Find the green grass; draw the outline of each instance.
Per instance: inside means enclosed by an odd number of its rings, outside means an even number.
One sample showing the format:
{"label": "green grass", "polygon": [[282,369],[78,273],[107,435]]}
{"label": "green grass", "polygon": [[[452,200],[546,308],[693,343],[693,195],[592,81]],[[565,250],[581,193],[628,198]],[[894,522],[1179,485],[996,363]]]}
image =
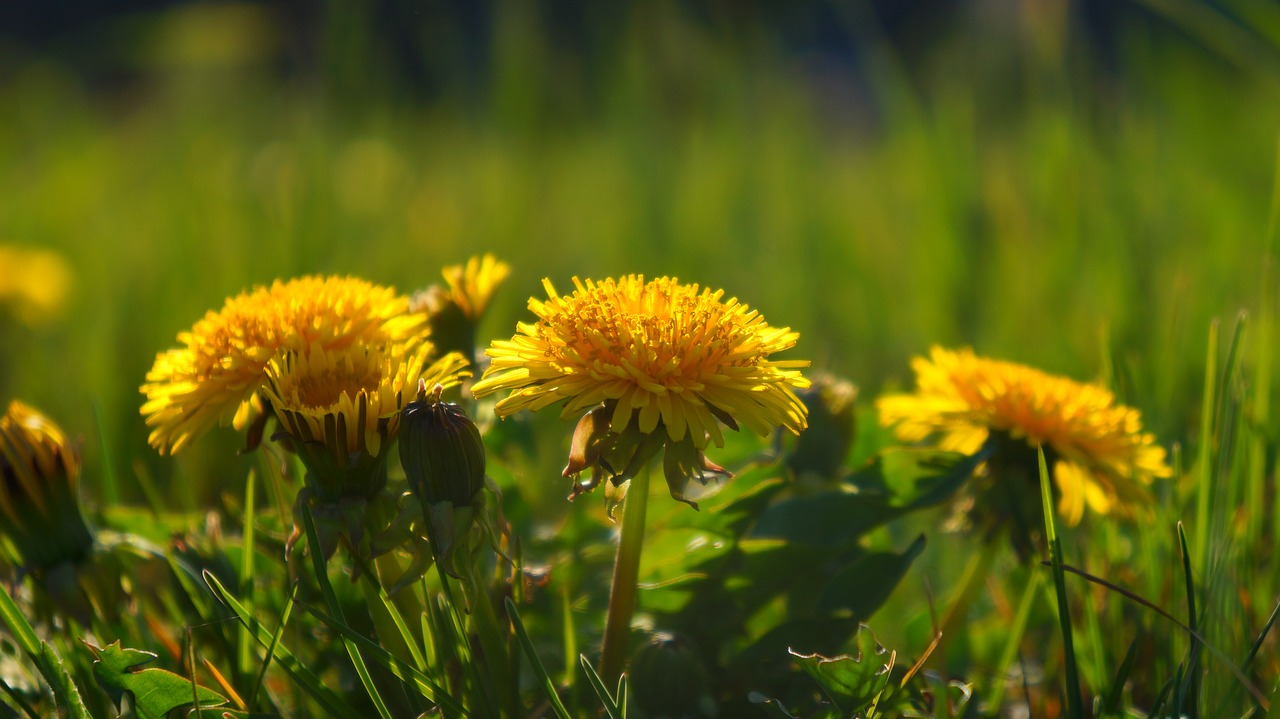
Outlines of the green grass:
{"label": "green grass", "polygon": [[[289,499],[260,490],[256,506],[241,495],[255,457],[237,457],[234,432],[215,432],[173,459],[148,448],[137,389],[155,356],[204,313],[246,286],[306,273],[348,273],[410,291],[438,280],[439,267],[491,250],[515,269],[487,317],[480,337],[509,337],[544,276],[564,290],[573,278],[644,272],[722,288],[802,334],[794,355],[861,385],[859,459],[889,442],[866,410],[881,390],[910,384],[909,359],[939,342],[1109,385],[1182,460],[1180,479],[1160,484],[1152,518],[1134,526],[1092,518],[1079,528],[1058,527],[1066,563],[1133,591],[1196,629],[1219,651],[1244,667],[1264,695],[1273,695],[1280,666],[1275,633],[1264,631],[1280,590],[1280,497],[1274,471],[1275,220],[1280,76],[1274,18],[1258,16],[1242,26],[1199,21],[1204,5],[1149,2],[1163,14],[1130,18],[1113,59],[1101,61],[1080,23],[1024,8],[998,29],[969,16],[920,56],[903,57],[861,17],[847,20],[864,43],[858,69],[825,84],[779,42],[736,40],[669,3],[636,9],[588,62],[555,45],[515,4],[501,6],[490,77],[427,102],[406,102],[353,59],[368,35],[326,35],[328,71],[319,87],[275,79],[258,65],[166,60],[168,52],[227,26],[184,22],[180,13],[137,19],[139,81],[124,92],[97,91],[52,57],[20,63],[0,88],[0,242],[56,248],[66,256],[78,279],[65,316],[33,329],[0,314],[0,394],[30,401],[83,440],[86,500],[99,509],[111,498],[196,518],[218,509],[235,535],[239,506],[260,517],[258,547],[275,552]],[[1058,586],[1074,609],[1075,664],[1087,695],[1104,694],[1135,641],[1140,643],[1127,701],[1148,709],[1171,680],[1165,702],[1199,695],[1199,716],[1240,715],[1248,694],[1230,669],[1176,626],[1129,600],[1068,573]],[[559,526],[566,537],[525,546],[530,562],[552,564],[574,594],[553,588],[519,613],[541,651],[581,606],[594,621],[606,531],[596,496],[566,507],[558,475],[570,428],[550,416],[506,428],[497,462],[513,522],[533,532]],[[1019,610],[1038,570],[1001,556],[964,632],[935,663],[982,688],[1009,664],[1049,678],[1032,692],[1056,698],[1064,673],[1051,601]],[[932,510],[870,533],[863,549],[899,552],[922,530],[930,542],[873,623],[882,641],[914,659],[932,640],[929,600],[946,601],[974,544],[941,533],[942,512]],[[259,672],[259,641],[299,650],[298,634],[271,635],[285,604],[281,569],[239,552],[243,609],[266,623],[242,628],[213,605],[187,623],[219,621],[238,676]],[[572,642],[567,656],[549,656],[525,681],[539,686],[577,668]],[[393,684],[347,640],[365,686]],[[786,619],[786,602],[758,608],[753,627]],[[737,439],[725,454],[742,459],[761,447]],[[1186,524],[1190,589],[1175,526]],[[1029,616],[1021,643],[1007,641],[1015,617]],[[573,708],[591,705],[580,675]],[[1191,666],[1203,670],[1195,682],[1175,680]],[[1022,701],[1022,686],[1008,686],[1005,701]]]}

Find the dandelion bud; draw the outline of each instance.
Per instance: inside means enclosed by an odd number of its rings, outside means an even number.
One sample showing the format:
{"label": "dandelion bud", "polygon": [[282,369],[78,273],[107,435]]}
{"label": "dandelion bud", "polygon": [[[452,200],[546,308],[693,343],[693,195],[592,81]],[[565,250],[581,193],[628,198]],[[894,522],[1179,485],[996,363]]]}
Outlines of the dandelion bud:
{"label": "dandelion bud", "polygon": [[636,707],[646,719],[681,719],[711,716],[714,711],[714,703],[708,691],[708,674],[702,661],[693,647],[685,640],[660,632],[653,635],[650,640],[638,649],[632,659],[629,675],[629,692],[634,698]]}
{"label": "dandelion bud", "polygon": [[820,375],[813,380],[811,387],[797,391],[797,395],[808,410],[809,426],[795,441],[785,460],[787,465],[797,477],[812,476],[823,479],[836,479],[842,474],[845,461],[852,446],[855,430],[854,400],[857,396],[857,388],[850,382],[827,375]]}
{"label": "dandelion bud", "polygon": [[11,542],[23,567],[40,574],[66,562],[76,563],[90,555],[94,539],[82,516],[77,497],[79,465],[76,455],[59,428],[35,410],[14,400],[0,421],[0,518],[0,530]]}
{"label": "dandelion bud", "polygon": [[485,450],[478,428],[458,405],[441,401],[442,386],[437,385],[429,396],[424,381],[419,383],[417,399],[404,407],[401,420],[400,456],[411,489],[426,506],[448,501],[455,507],[469,506],[484,484],[485,470]]}

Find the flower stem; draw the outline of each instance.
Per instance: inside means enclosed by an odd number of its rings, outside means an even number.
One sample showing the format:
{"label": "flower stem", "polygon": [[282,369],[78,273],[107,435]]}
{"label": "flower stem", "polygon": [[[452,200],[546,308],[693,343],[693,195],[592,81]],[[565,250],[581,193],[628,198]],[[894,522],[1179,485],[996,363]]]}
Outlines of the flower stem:
{"label": "flower stem", "polygon": [[619,546],[616,556],[608,610],[606,619],[601,663],[599,673],[606,686],[615,686],[622,673],[628,654],[632,615],[635,607],[638,572],[646,525],[646,513],[649,493],[650,463],[646,464],[632,479],[626,495]]}

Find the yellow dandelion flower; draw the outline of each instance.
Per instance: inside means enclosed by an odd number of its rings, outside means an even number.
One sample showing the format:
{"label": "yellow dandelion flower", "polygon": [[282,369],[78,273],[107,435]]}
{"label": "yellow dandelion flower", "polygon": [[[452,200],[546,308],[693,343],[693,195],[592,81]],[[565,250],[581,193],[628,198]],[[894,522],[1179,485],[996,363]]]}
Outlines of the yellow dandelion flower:
{"label": "yellow dandelion flower", "polygon": [[1146,488],[1156,478],[1171,477],[1164,450],[1142,427],[1139,411],[1116,403],[1113,394],[1098,385],[1080,383],[1019,364],[978,357],[969,349],[953,351],[934,346],[928,359],[916,357],[911,364],[917,376],[917,392],[883,397],[877,403],[881,423],[894,426],[899,440],[918,441],[937,434],[941,448],[964,453],[975,453],[995,431],[1032,448],[1043,447],[1052,463],[1054,485],[1059,495],[1058,510],[1069,524],[1078,524],[1086,506],[1102,515],[1115,511],[1129,516],[1140,510],[1147,498]]}
{"label": "yellow dandelion flower", "polygon": [[0,245],[0,305],[9,305],[17,318],[27,325],[34,326],[46,323],[61,314],[73,284],[74,277],[71,269],[61,255],[51,250]]}
{"label": "yellow dandelion flower", "polygon": [[674,495],[682,499],[683,477],[700,476],[702,471],[724,472],[701,455],[709,440],[723,447],[719,421],[736,430],[740,422],[763,437],[782,425],[796,434],[806,427],[806,409],[793,390],[809,384],[800,371],[809,361],[768,359],[771,355],[794,347],[799,333],[766,324],[760,314],[723,293],[664,277],[646,282],[643,276],[633,275],[599,282],[574,279],[575,293],[559,296],[548,279],[543,281],[549,300],[530,299],[529,307],[539,321],[518,324],[518,332],[510,341],[495,341],[486,352],[493,362],[472,391],[478,397],[504,389],[511,392],[495,406],[501,418],[525,409],[536,411],[563,401],[562,417],[567,419],[604,403],[581,419],[566,475],[603,463],[614,481],[628,476],[666,444],[666,472]]}
{"label": "yellow dandelion flower", "polygon": [[506,263],[499,261],[490,252],[480,257],[472,257],[463,265],[446,266],[441,273],[448,285],[448,296],[458,307],[466,317],[475,320],[482,316],[497,287],[510,275],[510,267]]}
{"label": "yellow dandelion flower", "polygon": [[286,352],[267,364],[263,397],[270,403],[278,419],[282,433],[306,463],[320,495],[331,500],[351,496],[370,496],[385,485],[386,449],[397,436],[402,408],[413,398],[420,379],[431,385],[455,386],[470,373],[466,371],[467,361],[454,352],[427,366],[430,347],[410,348],[403,344],[359,345],[330,350],[315,342],[307,350]]}
{"label": "yellow dandelion flower", "polygon": [[0,509],[4,517],[0,530],[11,539],[23,563],[34,569],[49,568],[63,561],[80,559],[89,552],[94,540],[81,515],[77,495],[80,463],[75,451],[58,426],[37,411],[18,401],[12,401],[0,423]]}
{"label": "yellow dandelion flower", "polygon": [[519,333],[509,341],[495,341],[486,354],[493,360],[482,380],[471,389],[477,397],[507,388],[513,392],[495,406],[497,414],[504,417],[524,409],[536,411],[565,400],[562,417],[569,418],[605,400],[615,400],[611,431],[621,432],[635,419],[642,434],[653,433],[661,423],[672,440],[679,441],[689,434],[698,448],[705,448],[709,437],[719,446],[724,446],[716,418],[733,426],[735,418],[764,437],[780,425],[798,433],[806,427],[806,410],[792,389],[809,386],[798,369],[809,365],[808,360],[771,361],[768,356],[793,347],[799,334],[767,325],[761,316],[733,298],[722,302],[723,291],[699,290],[699,285],[682,285],[667,276],[646,283],[642,275],[598,282],[574,280],[576,291],[568,297],[559,296],[548,279],[543,282],[549,301],[530,300],[529,307],[539,318],[538,323],[518,325]]}
{"label": "yellow dandelion flower", "polygon": [[141,411],[152,431],[148,442],[162,452],[176,452],[217,423],[230,423],[241,430],[258,408],[257,393],[265,379],[266,364],[283,352],[303,350],[318,345],[326,351],[340,351],[357,345],[404,341],[411,344],[423,341],[427,333],[426,316],[409,311],[409,299],[388,288],[354,278],[309,276],[251,290],[228,300],[220,311],[207,313],[189,332],[178,333],[181,347],[159,354],[141,390],[147,397]]}
{"label": "yellow dandelion flower", "polygon": [[448,286],[434,285],[415,294],[411,302],[411,310],[424,312],[429,318],[433,340],[443,349],[461,352],[469,356],[475,352],[475,331],[495,291],[510,273],[510,267],[489,253],[479,257],[472,257],[463,265],[454,265],[443,268],[442,275]]}

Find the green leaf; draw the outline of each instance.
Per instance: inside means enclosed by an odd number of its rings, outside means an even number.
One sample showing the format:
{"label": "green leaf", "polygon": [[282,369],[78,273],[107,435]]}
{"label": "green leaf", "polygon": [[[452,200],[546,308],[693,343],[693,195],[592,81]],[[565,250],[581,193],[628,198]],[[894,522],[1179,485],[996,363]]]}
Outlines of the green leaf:
{"label": "green leaf", "polygon": [[887,601],[894,589],[901,580],[914,560],[925,548],[925,536],[920,534],[907,550],[900,554],[888,552],[868,554],[856,560],[834,577],[827,586],[816,606],[820,612],[847,612],[860,621],[867,619]]}
{"label": "green leaf", "polygon": [[861,715],[868,709],[877,704],[883,691],[888,687],[896,655],[882,646],[864,624],[859,629],[855,637],[856,653],[852,656],[847,654],[829,658],[816,653],[808,655],[791,651],[796,663],[819,684],[832,703],[839,707],[841,716]]}
{"label": "green leaf", "polygon": [[179,707],[197,704],[202,707],[217,707],[226,703],[227,699],[218,693],[198,685],[194,687],[190,680],[172,672],[157,668],[140,669],[139,667],[156,659],[157,655],[146,651],[125,648],[117,641],[101,649],[89,645],[95,656],[93,673],[100,686],[107,691],[118,708],[125,694],[131,694],[136,712],[146,719],[163,719],[171,711]]}
{"label": "green leaf", "polygon": [[989,453],[986,447],[972,455],[906,448],[894,448],[883,451],[853,477],[857,492],[837,491],[788,499],[765,510],[752,533],[755,537],[776,538],[818,546],[836,546],[850,543],[867,532],[908,512],[942,503],[964,484]]}

